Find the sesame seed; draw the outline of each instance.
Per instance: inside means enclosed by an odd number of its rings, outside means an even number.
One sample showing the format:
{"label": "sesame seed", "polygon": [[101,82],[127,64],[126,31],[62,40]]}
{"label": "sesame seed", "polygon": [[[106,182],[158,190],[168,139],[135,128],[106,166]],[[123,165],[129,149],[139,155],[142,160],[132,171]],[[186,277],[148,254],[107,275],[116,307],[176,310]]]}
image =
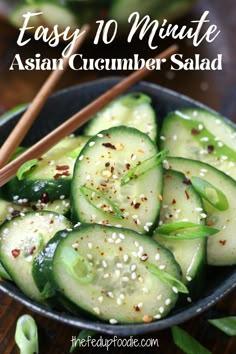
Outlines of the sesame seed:
{"label": "sesame seed", "polygon": [[161,315],[159,314],[154,315],[156,316],[152,316],[156,319],[160,319],[161,317]]}
{"label": "sesame seed", "polygon": [[155,260],[157,260],[157,262],[160,258],[160,254],[158,252],[155,256]]}
{"label": "sesame seed", "polygon": [[200,214],[201,218],[206,218],[208,216],[204,213],[202,213]]}
{"label": "sesame seed", "polygon": [[125,239],[125,235],[121,233],[119,233],[119,235],[120,239],[124,240]]}
{"label": "sesame seed", "polygon": [[187,300],[190,304],[192,301],[191,297],[187,297]]}
{"label": "sesame seed", "polygon": [[138,241],[134,241],[136,242],[134,243],[137,248],[139,247],[139,242]]}
{"label": "sesame seed", "polygon": [[173,292],[177,294],[178,293],[178,289],[176,287],[172,287]]}
{"label": "sesame seed", "polygon": [[123,300],[125,299],[125,296],[122,292],[119,297]]}
{"label": "sesame seed", "polygon": [[134,280],[138,277],[137,276],[135,272],[132,272],[131,275],[131,279]]}
{"label": "sesame seed", "polygon": [[92,242],[88,242],[88,248],[91,249],[93,248],[93,243]]}
{"label": "sesame seed", "polygon": [[115,319],[110,319],[109,322],[111,324],[117,324],[119,322]]}
{"label": "sesame seed", "polygon": [[96,135],[100,138],[103,138],[104,137],[103,134],[99,133]]}
{"label": "sesame seed", "polygon": [[99,308],[98,307],[94,307],[93,309],[96,314],[99,315],[101,313]]}
{"label": "sesame seed", "polygon": [[148,289],[145,287],[143,288],[142,289],[143,293],[148,293]]}
{"label": "sesame seed", "polygon": [[110,292],[107,292],[107,295],[112,298],[114,298],[114,295],[112,291],[108,291]]}
{"label": "sesame seed", "polygon": [[129,278],[126,276],[125,276],[121,278],[122,281],[127,282],[129,281]]}
{"label": "sesame seed", "polygon": [[93,255],[91,254],[87,254],[87,258],[90,260],[94,259],[93,258]]}
{"label": "sesame seed", "polygon": [[84,157],[84,155],[81,155],[79,158],[80,161],[82,161]]}
{"label": "sesame seed", "polygon": [[102,260],[102,264],[104,268],[107,268],[107,262],[104,260]]}
{"label": "sesame seed", "polygon": [[171,301],[168,297],[165,301],[165,305],[169,305],[171,302]]}
{"label": "sesame seed", "polygon": [[137,156],[134,154],[131,156],[131,160],[134,161],[135,160]]}
{"label": "sesame seed", "polygon": [[123,268],[123,264],[121,263],[117,263],[116,266],[118,268]]}
{"label": "sesame seed", "polygon": [[146,232],[149,232],[149,227],[146,225],[145,224],[144,229]]}
{"label": "sesame seed", "polygon": [[90,147],[94,146],[95,144],[94,140],[93,142],[92,140],[89,144]]}
{"label": "sesame seed", "polygon": [[160,136],[160,140],[165,141],[166,139],[166,137],[164,136]]}
{"label": "sesame seed", "polygon": [[131,272],[134,272],[137,268],[136,264],[132,264],[130,267]]}
{"label": "sesame seed", "polygon": [[114,243],[114,240],[112,238],[108,238],[108,242],[110,243]]}
{"label": "sesame seed", "polygon": [[159,268],[160,270],[164,270],[166,267],[166,265],[160,265]]}
{"label": "sesame seed", "polygon": [[116,275],[119,276],[120,276],[121,273],[119,269],[116,269],[115,272]]}
{"label": "sesame seed", "polygon": [[99,296],[98,299],[99,302],[102,303],[104,299],[104,297],[103,296]]}
{"label": "sesame seed", "polygon": [[192,279],[191,277],[187,275],[186,278],[186,280],[190,282]]}
{"label": "sesame seed", "polygon": [[110,274],[109,273],[106,273],[106,275],[105,273],[103,277],[106,279],[109,278]]}
{"label": "sesame seed", "polygon": [[144,315],[142,319],[144,321],[142,322],[148,323],[152,321],[152,316],[148,315]]}
{"label": "sesame seed", "polygon": [[164,313],[164,307],[161,306],[159,309],[159,311],[161,314]]}
{"label": "sesame seed", "polygon": [[169,169],[170,165],[169,167],[169,162],[167,160],[163,160],[163,166],[165,169]]}
{"label": "sesame seed", "polygon": [[116,301],[118,305],[122,305],[122,301],[119,297]]}
{"label": "sesame seed", "polygon": [[126,263],[128,261],[129,257],[126,253],[123,257],[124,262]]}

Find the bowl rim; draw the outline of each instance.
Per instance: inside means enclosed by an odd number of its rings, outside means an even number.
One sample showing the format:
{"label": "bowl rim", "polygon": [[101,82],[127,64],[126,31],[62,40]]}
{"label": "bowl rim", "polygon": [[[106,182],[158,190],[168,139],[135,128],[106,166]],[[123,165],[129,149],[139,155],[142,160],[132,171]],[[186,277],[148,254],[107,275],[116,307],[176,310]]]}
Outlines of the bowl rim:
{"label": "bowl rim", "polygon": [[[63,323],[85,329],[93,330],[100,333],[123,336],[132,335],[138,335],[158,331],[179,324],[188,320],[207,310],[230,292],[236,287],[236,272],[229,276],[220,286],[208,295],[195,301],[184,308],[183,307],[175,312],[160,320],[149,323],[127,324],[118,324],[114,325],[94,319],[93,320],[83,317],[76,317],[76,315],[57,311],[28,298],[12,283],[4,280],[0,281],[0,290],[38,314]],[[193,105],[217,114],[218,112],[195,100],[185,95],[150,82],[145,81],[141,81],[132,87],[139,85],[139,89],[150,89],[156,91],[162,92],[168,96],[174,97]],[[95,85],[107,85],[112,86],[123,78],[120,76],[112,76],[112,77],[89,81],[84,83],[72,86],[56,92],[49,97],[49,105],[51,98],[55,98],[76,89],[88,90]],[[21,108],[14,112],[4,119],[0,121],[0,129],[6,123],[24,111],[25,107]],[[227,122],[234,126],[233,122],[226,118]]]}

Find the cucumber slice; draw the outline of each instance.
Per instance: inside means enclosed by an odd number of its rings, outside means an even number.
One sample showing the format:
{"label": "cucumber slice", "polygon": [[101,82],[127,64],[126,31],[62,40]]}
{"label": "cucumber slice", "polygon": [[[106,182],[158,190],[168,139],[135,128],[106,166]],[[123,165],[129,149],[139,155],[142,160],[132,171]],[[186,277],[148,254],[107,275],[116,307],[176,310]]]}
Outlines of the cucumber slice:
{"label": "cucumber slice", "polygon": [[3,266],[1,262],[0,263],[0,278],[9,280],[13,280],[12,279]]}
{"label": "cucumber slice", "polygon": [[33,260],[49,240],[58,231],[72,226],[71,225],[70,221],[63,216],[52,212],[40,211],[42,212],[34,212],[26,213],[25,216],[16,216],[13,220],[5,222],[0,229],[0,257],[2,264],[13,280],[24,293],[31,298],[42,302],[43,299],[35,284],[31,273]]}
{"label": "cucumber slice", "polygon": [[81,309],[101,319],[108,320],[112,323],[122,322],[126,323],[147,322],[165,317],[174,305],[178,296],[176,287],[162,281],[148,269],[148,263],[165,270],[160,272],[168,273],[177,279],[181,276],[180,269],[172,254],[149,237],[145,237],[131,230],[94,224],[85,224],[68,233],[66,237],[62,237],[54,252],[48,247],[47,262],[51,262],[49,276],[60,292]]}
{"label": "cucumber slice", "polygon": [[162,192],[162,166],[160,162],[158,166],[158,154],[157,147],[149,137],[145,134],[136,129],[122,126],[112,128],[103,131],[90,139],[81,152],[75,164],[74,175],[72,183],[72,190],[71,199],[73,219],[76,221],[93,223],[94,222],[109,225],[119,225],[144,233],[149,231],[154,228],[158,217],[161,202],[158,197]]}
{"label": "cucumber slice", "polygon": [[151,105],[151,98],[143,93],[130,93],[120,97],[112,102],[94,116],[85,129],[85,135],[94,136],[102,130],[110,128],[116,126],[124,125],[130,127],[136,128],[145,133],[153,140],[156,141],[157,139],[157,120],[155,112]]}
{"label": "cucumber slice", "polygon": [[[207,245],[207,263],[210,265],[223,266],[236,264],[236,240],[235,236],[236,222],[236,207],[235,203],[236,197],[236,181],[222,172],[203,162],[180,158],[169,157],[166,161],[165,166],[175,170],[181,171],[190,181],[192,177],[199,177],[205,180],[218,189],[223,192],[228,202],[228,208],[225,210],[218,210],[207,201],[203,199],[204,208],[206,212],[206,224],[216,228],[216,229],[220,230],[217,234],[208,238]],[[212,198],[215,198],[214,193]]]}
{"label": "cucumber slice", "polygon": [[224,119],[222,116],[214,114],[204,110],[198,109],[184,109],[170,113],[164,120],[161,131],[160,146],[162,148],[168,148],[170,156],[181,157],[202,161],[210,164],[226,173],[235,179],[236,179],[236,131],[235,127]]}
{"label": "cucumber slice", "polygon": [[49,201],[65,197],[69,198],[71,182],[75,160],[84,145],[89,138],[81,136],[77,137],[71,136],[63,139],[39,159],[36,162],[36,166],[34,160],[32,163],[32,168],[30,169],[26,166],[24,172],[24,167],[21,167],[21,178],[15,177],[5,185],[3,189],[5,195],[13,200],[17,196],[21,198],[26,198],[30,201],[36,201],[41,199],[43,194],[47,193]]}
{"label": "cucumber slice", "polygon": [[[202,220],[203,207],[202,200],[191,185],[187,185],[184,183],[186,178],[184,174],[171,170],[169,170],[164,172],[163,198],[159,225],[183,221],[187,221],[199,224],[205,223],[203,218]],[[206,255],[206,238],[201,238],[190,240],[181,240],[169,239],[158,235],[158,228],[154,232],[153,238],[159,243],[168,249],[172,252],[176,260],[180,265],[182,272],[182,282],[188,285],[191,290],[191,295],[195,297],[200,288],[201,283]]]}

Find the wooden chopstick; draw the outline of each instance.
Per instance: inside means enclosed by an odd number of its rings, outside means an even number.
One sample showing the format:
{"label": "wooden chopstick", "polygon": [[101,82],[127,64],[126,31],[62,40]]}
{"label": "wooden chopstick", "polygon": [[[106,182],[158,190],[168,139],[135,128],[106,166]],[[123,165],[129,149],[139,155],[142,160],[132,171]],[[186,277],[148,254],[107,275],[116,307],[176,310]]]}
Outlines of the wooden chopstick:
{"label": "wooden chopstick", "polygon": [[[110,102],[148,74],[149,70],[145,67],[133,73],[124,79],[90,103],[77,113],[39,141],[14,160],[0,170],[0,186],[1,186],[8,182],[16,173],[18,169],[25,161],[42,156],[47,151],[64,137],[70,134],[85,123],[92,116]],[[177,51],[178,47],[176,45],[172,45],[158,55],[155,59],[167,58]]]}
{"label": "wooden chopstick", "polygon": [[68,66],[71,55],[75,54],[79,48],[82,44],[89,30],[89,25],[84,25],[81,29],[81,35],[83,31],[84,33],[77,40],[74,45],[70,55],[62,58],[63,71],[58,69],[52,72],[35,97],[29,107],[23,115],[10,134],[7,139],[2,146],[0,150],[0,168],[6,164],[9,160],[13,153],[22,141],[38,115],[50,94],[51,94],[56,85]]}

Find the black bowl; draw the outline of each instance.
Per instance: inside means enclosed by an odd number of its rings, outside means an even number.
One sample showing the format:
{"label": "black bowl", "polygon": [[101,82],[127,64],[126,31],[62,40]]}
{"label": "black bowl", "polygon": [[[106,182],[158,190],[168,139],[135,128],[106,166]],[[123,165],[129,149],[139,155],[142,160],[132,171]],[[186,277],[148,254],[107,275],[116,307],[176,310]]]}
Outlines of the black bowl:
{"label": "black bowl", "polygon": [[[144,324],[127,324],[111,325],[102,321],[96,320],[92,320],[88,318],[64,312],[58,312],[48,308],[27,298],[14,284],[5,280],[1,282],[0,289],[28,307],[32,310],[40,314],[65,323],[81,328],[94,330],[101,333],[124,336],[142,334],[167,328],[185,321],[206,310],[229,292],[236,287],[236,266],[230,267],[218,267],[217,272],[209,267],[207,270],[207,280],[199,299],[191,304],[186,304],[173,310],[168,317],[155,322]],[[110,78],[96,81],[69,88],[54,94],[48,101],[31,130],[27,135],[23,144],[28,145],[33,144],[84,106],[118,82],[121,78]],[[140,82],[129,91],[141,91],[151,96],[160,123],[164,116],[169,112],[178,108],[187,107],[196,107],[210,109],[203,105],[185,96],[163,88],[156,85],[144,82]],[[0,145],[4,141],[21,115],[22,111],[11,115],[0,122]]]}

